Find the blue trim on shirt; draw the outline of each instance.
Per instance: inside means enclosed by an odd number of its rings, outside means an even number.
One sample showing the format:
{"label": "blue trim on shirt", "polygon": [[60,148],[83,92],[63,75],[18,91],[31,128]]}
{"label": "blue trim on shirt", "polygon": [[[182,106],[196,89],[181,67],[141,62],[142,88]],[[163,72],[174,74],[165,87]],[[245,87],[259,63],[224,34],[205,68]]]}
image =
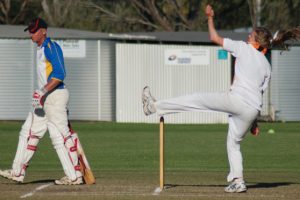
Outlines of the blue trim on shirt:
{"label": "blue trim on shirt", "polygon": [[62,50],[59,45],[55,42],[51,41],[50,37],[46,38],[42,45],[43,48],[44,46],[44,53],[46,58],[52,65],[53,69],[49,76],[48,77],[48,83],[52,78],[55,79],[61,80],[61,82],[58,86],[59,89],[64,88],[64,85],[63,80],[65,79],[66,75],[66,73],[64,63],[64,59]]}

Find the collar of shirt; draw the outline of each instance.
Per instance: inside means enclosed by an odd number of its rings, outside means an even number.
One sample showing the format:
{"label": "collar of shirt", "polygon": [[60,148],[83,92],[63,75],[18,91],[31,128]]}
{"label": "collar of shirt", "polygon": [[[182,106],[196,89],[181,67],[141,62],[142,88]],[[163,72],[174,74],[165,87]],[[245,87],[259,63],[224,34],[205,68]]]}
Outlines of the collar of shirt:
{"label": "collar of shirt", "polygon": [[51,38],[47,37],[42,44],[41,47],[45,47],[48,43],[50,40],[50,39]]}
{"label": "collar of shirt", "polygon": [[259,43],[247,43],[250,44],[256,49],[265,55],[267,51],[267,48],[264,48],[259,45]]}

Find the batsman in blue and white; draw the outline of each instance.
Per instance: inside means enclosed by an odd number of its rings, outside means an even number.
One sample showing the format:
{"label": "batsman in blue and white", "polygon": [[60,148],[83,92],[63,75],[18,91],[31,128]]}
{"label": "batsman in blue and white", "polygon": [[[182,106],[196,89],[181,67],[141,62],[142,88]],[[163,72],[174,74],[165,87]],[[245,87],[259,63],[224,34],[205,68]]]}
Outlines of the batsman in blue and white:
{"label": "batsman in blue and white", "polygon": [[228,113],[228,120],[229,126],[227,140],[227,149],[230,171],[226,180],[231,183],[225,188],[225,192],[245,192],[247,188],[244,180],[243,171],[242,156],[240,148],[240,144],[243,139],[262,108],[262,96],[269,83],[271,75],[271,67],[265,55],[266,51],[274,45],[283,45],[285,40],[299,38],[300,33],[299,28],[288,31],[277,32],[273,37],[269,30],[263,27],[256,27],[249,36],[247,42],[239,41],[235,41],[228,38],[223,38],[218,35],[214,25],[214,11],[209,4],[205,11],[208,21],[209,34],[211,41],[221,46],[236,58],[234,80],[228,92],[218,93],[195,93],[190,95],[164,100],[157,100],[151,95],[149,86],[145,87],[142,94],[143,109],[145,114],[149,115],[156,112],[160,115],[191,111],[208,111],[206,110]]}
{"label": "batsman in blue and white", "polygon": [[0,170],[0,175],[11,180],[22,183],[24,179],[27,168],[32,157],[37,149],[38,142],[43,137],[48,129],[50,136],[53,145],[56,151],[66,176],[59,180],[55,180],[55,184],[62,185],[77,185],[83,183],[82,176],[79,165],[76,146],[77,142],[76,134],[72,134],[68,126],[67,106],[69,99],[69,94],[68,90],[63,82],[66,76],[63,54],[59,45],[51,40],[47,35],[47,24],[42,18],[35,18],[24,31],[29,31],[32,41],[37,44],[37,81],[39,89],[34,91],[32,101],[33,111],[29,113],[27,118],[21,129],[19,136],[19,140],[16,154],[13,162],[12,169],[8,170]]}

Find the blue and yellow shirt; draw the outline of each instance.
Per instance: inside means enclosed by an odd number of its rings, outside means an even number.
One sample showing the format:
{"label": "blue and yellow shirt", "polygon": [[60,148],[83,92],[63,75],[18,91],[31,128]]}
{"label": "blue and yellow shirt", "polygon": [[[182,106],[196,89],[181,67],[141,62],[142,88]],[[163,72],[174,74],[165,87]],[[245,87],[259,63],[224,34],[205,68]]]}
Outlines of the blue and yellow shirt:
{"label": "blue and yellow shirt", "polygon": [[63,80],[65,79],[66,73],[64,63],[63,53],[59,45],[55,42],[51,41],[51,39],[50,38],[46,38],[42,45],[37,48],[37,71],[38,87],[41,88],[47,84],[51,79],[56,79],[61,81],[61,83],[56,88],[61,89],[65,87]]}

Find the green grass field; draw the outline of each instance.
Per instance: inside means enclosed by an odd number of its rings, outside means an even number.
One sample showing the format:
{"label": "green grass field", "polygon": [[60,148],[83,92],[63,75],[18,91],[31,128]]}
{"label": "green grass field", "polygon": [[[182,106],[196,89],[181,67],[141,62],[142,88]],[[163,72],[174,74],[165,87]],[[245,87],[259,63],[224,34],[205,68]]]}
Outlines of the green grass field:
{"label": "green grass field", "polygon": [[[77,186],[60,186],[50,185],[54,180],[63,176],[63,171],[47,133],[40,143],[39,148],[30,164],[24,184],[16,184],[6,179],[0,178],[0,186],[1,190],[0,199],[41,199],[45,200],[52,199],[179,199],[206,199],[210,200],[237,199],[300,199],[300,123],[260,123],[261,133],[257,138],[248,133],[242,144],[244,159],[245,178],[248,184],[248,192],[243,194],[225,194],[222,189],[226,186],[226,179],[228,168],[225,142],[227,133],[227,125],[165,125],[165,155],[166,159],[165,174],[167,189],[157,195],[153,192],[159,185],[159,124],[129,124],[102,122],[73,122],[73,127],[78,132],[88,158],[97,179],[97,184],[90,186],[85,185]],[[10,122],[2,121],[0,125],[0,169],[10,168],[16,149],[19,132],[22,122]],[[275,129],[275,134],[267,134],[270,128]],[[32,196],[26,198],[26,195],[31,192]]]}

